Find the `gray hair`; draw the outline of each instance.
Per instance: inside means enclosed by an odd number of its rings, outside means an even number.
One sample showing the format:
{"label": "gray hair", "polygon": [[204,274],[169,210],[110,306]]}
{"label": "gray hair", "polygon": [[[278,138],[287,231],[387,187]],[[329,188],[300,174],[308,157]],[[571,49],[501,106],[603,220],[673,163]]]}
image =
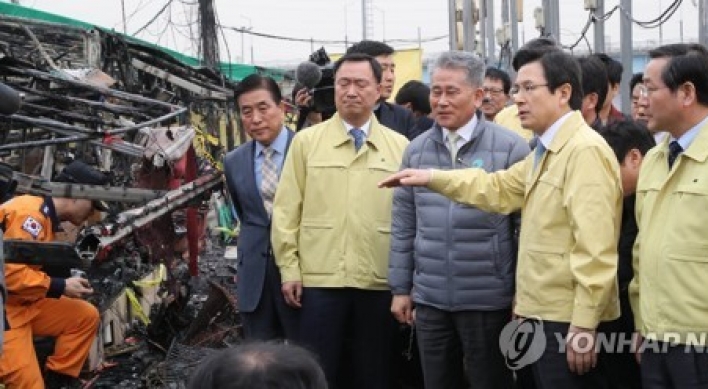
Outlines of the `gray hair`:
{"label": "gray hair", "polygon": [[466,75],[466,79],[469,84],[474,87],[480,87],[483,83],[486,70],[486,66],[479,56],[471,52],[457,51],[448,51],[443,53],[434,61],[431,72],[431,75],[439,69],[457,69],[465,71]]}

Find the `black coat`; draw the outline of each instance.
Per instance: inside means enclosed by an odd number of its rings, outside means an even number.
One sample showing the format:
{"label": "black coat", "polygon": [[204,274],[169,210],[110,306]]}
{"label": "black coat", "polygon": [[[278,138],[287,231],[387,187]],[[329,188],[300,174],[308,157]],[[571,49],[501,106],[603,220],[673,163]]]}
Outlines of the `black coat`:
{"label": "black coat", "polygon": [[381,124],[401,134],[409,140],[414,139],[420,132],[416,133],[416,121],[411,111],[403,107],[385,102],[382,102],[377,110],[375,110],[375,115]]}

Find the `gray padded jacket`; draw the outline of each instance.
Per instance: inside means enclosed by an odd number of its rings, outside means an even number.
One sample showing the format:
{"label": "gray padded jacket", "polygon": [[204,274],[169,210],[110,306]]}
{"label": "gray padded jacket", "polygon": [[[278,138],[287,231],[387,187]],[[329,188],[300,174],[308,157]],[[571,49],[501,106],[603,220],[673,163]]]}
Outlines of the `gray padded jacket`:
{"label": "gray padded jacket", "polygon": [[[505,215],[484,212],[473,207],[456,203],[423,187],[400,187],[395,189],[393,203],[391,247],[389,269],[389,285],[394,295],[411,294],[414,302],[449,311],[478,310],[494,310],[510,308],[514,292],[514,276],[517,254],[519,214]],[[505,169],[525,158],[530,151],[526,141],[511,131],[487,121],[478,112],[478,123],[469,142],[459,149],[455,169],[475,167],[491,172]],[[404,155],[402,168],[453,169],[452,159],[443,139],[442,130],[436,123],[432,128],[419,136],[410,143]]]}

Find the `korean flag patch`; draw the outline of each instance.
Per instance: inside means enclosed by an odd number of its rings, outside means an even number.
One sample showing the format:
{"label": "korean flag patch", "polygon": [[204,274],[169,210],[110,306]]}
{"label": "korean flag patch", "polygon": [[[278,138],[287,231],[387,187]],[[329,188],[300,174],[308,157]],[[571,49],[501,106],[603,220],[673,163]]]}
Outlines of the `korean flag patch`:
{"label": "korean flag patch", "polygon": [[32,217],[27,217],[27,218],[24,222],[22,228],[27,232],[34,238],[38,238],[38,237],[41,232],[43,228],[41,224],[37,220]]}

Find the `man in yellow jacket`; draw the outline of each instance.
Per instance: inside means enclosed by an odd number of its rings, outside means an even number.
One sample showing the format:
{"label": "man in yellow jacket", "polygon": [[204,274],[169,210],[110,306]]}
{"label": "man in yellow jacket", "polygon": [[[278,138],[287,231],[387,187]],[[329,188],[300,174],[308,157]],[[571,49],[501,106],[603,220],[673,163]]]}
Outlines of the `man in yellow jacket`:
{"label": "man in yellow jacket", "polygon": [[630,296],[637,329],[645,339],[640,366],[644,388],[708,388],[708,355],[705,348],[708,344],[708,300],[706,296],[706,282],[708,278],[708,135],[708,52],[705,47],[695,44],[676,44],[659,47],[649,52],[650,60],[644,72],[645,91],[640,98],[647,109],[648,125],[651,130],[666,129],[670,135],[648,153],[642,165],[637,186],[636,215],[639,230],[634,249],[634,279],[630,287]]}
{"label": "man in yellow jacket", "polygon": [[[619,315],[617,288],[617,243],[621,213],[622,192],[617,158],[603,139],[587,125],[579,112],[582,96],[579,65],[573,57],[556,49],[535,50],[522,48],[515,57],[514,66],[518,73],[512,92],[522,125],[533,130],[538,138],[538,144],[534,152],[505,171],[490,173],[477,169],[447,171],[406,169],[383,181],[380,186],[414,185],[425,186],[454,200],[472,205],[489,212],[509,213],[521,210],[522,216],[516,281],[515,314],[523,318],[537,318],[543,320],[542,353],[537,361],[528,360],[536,388],[570,388],[601,387],[602,376],[596,367],[595,330],[600,322],[616,319]],[[502,338],[499,343],[507,343],[506,356],[519,355],[523,350],[508,350],[518,342]],[[511,368],[522,368],[523,363],[507,358]]]}
{"label": "man in yellow jacket", "polygon": [[[382,68],[374,58],[364,54],[347,54],[335,64],[335,100],[338,113],[329,120],[301,131],[294,137],[284,164],[274,202],[272,221],[272,246],[282,278],[284,296],[287,303],[300,309],[301,330],[299,339],[318,355],[330,387],[336,389],[341,383],[340,371],[351,372],[350,382],[355,388],[389,389],[389,363],[394,322],[390,312],[392,296],[387,285],[388,259],[393,191],[380,192],[377,188],[377,182],[398,170],[407,141],[403,136],[379,124],[372,110],[380,96]],[[352,343],[343,348],[345,340]]]}

